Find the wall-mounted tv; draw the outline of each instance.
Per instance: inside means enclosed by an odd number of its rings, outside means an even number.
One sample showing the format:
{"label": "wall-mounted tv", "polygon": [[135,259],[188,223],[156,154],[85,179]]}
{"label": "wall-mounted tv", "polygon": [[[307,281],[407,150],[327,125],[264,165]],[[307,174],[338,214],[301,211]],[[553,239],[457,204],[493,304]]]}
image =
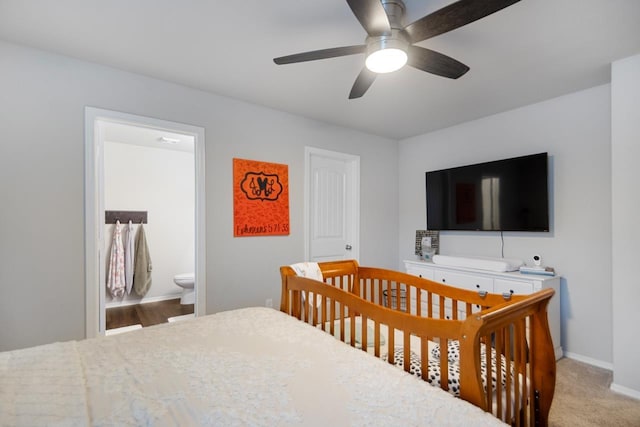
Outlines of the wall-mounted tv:
{"label": "wall-mounted tv", "polygon": [[547,153],[531,155],[427,172],[426,173],[427,230],[527,231],[543,232],[549,230],[548,162]]}

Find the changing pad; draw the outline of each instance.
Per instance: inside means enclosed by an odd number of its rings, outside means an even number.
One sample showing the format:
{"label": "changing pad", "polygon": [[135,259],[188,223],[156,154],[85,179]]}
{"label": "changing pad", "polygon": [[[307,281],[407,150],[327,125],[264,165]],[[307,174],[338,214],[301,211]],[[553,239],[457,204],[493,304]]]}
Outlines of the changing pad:
{"label": "changing pad", "polygon": [[453,266],[500,272],[516,271],[524,264],[523,260],[511,258],[497,258],[473,256],[460,256],[438,255],[433,255],[433,263],[441,265]]}

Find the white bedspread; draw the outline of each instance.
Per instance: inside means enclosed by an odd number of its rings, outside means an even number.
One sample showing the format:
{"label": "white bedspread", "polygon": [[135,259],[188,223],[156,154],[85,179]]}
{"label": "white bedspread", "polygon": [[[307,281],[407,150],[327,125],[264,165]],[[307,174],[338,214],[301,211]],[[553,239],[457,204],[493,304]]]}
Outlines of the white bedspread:
{"label": "white bedspread", "polygon": [[109,425],[190,426],[494,426],[505,425],[487,413],[376,358],[339,342],[329,335],[272,309],[253,308],[224,312],[191,320],[142,329],[119,335],[76,342],[58,343],[0,354],[0,425],[59,426]]}

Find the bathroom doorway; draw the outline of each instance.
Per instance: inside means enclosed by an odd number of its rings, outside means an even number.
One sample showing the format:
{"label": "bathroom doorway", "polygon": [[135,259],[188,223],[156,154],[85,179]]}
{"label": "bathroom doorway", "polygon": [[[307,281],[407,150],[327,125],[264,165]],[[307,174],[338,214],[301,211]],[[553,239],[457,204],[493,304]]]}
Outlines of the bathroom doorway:
{"label": "bathroom doorway", "polygon": [[[195,316],[206,313],[204,235],[204,129],[188,125],[87,107],[85,112],[86,126],[85,142],[86,290],[86,334],[89,338],[106,332],[106,310],[141,304],[151,303],[147,307],[180,297],[184,291],[172,280],[176,274],[193,273],[195,298],[193,309]],[[105,210],[145,212],[147,218],[144,224],[132,223],[132,230],[137,236],[140,226],[144,228],[152,264],[151,285],[147,291],[137,296],[133,289],[123,296],[114,297],[106,288],[110,251],[115,225],[106,223]],[[122,238],[128,225],[125,220],[121,226]]]}

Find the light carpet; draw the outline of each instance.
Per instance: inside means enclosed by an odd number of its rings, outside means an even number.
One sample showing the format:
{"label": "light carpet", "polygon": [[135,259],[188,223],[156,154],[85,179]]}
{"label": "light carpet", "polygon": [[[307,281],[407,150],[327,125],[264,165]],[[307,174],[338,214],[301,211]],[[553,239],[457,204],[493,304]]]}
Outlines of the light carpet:
{"label": "light carpet", "polygon": [[640,427],[640,401],[611,391],[612,373],[611,371],[570,359],[564,358],[557,362],[557,375],[555,392],[549,418],[549,427],[609,427]]}

